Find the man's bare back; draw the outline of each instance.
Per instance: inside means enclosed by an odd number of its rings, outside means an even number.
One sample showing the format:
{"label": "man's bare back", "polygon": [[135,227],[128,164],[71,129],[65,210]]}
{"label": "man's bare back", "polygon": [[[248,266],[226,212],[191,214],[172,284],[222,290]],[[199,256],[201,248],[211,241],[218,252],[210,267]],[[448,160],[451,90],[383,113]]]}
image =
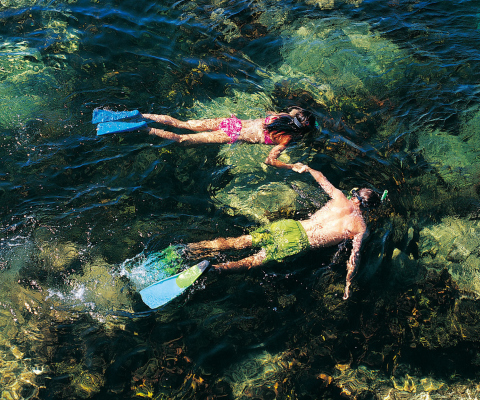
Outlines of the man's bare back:
{"label": "man's bare back", "polygon": [[326,205],[316,212],[307,220],[300,221],[308,236],[309,241],[312,248],[325,247],[336,245],[347,239],[353,239],[355,235],[365,232],[366,228],[361,213],[346,199],[339,198],[339,199],[330,200]]}

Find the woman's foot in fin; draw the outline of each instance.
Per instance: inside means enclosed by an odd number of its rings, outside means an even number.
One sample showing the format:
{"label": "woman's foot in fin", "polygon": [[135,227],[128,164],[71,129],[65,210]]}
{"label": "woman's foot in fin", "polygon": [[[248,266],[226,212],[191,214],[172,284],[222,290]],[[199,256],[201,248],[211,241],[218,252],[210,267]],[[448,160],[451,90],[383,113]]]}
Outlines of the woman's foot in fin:
{"label": "woman's foot in fin", "polygon": [[120,111],[120,112],[102,109],[97,108],[93,111],[92,120],[93,124],[101,123],[105,122],[118,121],[129,119],[141,116],[140,112],[138,110],[128,111]]}
{"label": "woman's foot in fin", "polygon": [[140,122],[102,122],[97,125],[97,135],[103,135],[117,133],[121,133],[139,130],[147,127],[147,123],[144,121]]}

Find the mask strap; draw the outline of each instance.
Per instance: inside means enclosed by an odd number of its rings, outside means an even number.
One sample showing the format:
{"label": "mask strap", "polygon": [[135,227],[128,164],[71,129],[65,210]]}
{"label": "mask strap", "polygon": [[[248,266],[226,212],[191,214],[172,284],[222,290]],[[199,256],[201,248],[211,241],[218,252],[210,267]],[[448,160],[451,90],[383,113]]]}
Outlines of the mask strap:
{"label": "mask strap", "polygon": [[297,118],[298,117],[294,117],[293,120],[294,123],[298,128],[302,128],[302,124],[300,122]]}

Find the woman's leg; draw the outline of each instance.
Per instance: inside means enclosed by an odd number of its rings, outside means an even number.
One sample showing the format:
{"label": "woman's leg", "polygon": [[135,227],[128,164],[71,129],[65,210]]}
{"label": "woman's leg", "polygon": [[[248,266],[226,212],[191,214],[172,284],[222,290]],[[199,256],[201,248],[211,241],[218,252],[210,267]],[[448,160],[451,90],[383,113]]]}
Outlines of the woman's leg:
{"label": "woman's leg", "polygon": [[152,128],[148,128],[148,134],[154,135],[180,143],[189,144],[225,143],[229,143],[231,139],[226,133],[221,130],[217,130],[208,132],[202,132],[195,134],[189,134],[181,135],[171,132],[160,129]]}
{"label": "woman's leg", "polygon": [[186,129],[198,132],[207,131],[213,131],[217,130],[220,123],[224,118],[209,119],[197,120],[181,121],[167,115],[147,114],[142,114],[142,117],[148,119],[177,128]]}

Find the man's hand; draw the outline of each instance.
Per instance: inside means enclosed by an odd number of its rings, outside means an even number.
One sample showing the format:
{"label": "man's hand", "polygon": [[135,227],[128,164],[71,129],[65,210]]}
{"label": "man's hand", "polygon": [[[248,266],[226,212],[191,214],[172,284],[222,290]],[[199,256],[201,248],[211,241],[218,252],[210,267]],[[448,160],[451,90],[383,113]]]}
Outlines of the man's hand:
{"label": "man's hand", "polygon": [[308,166],[301,163],[295,163],[293,166],[292,170],[295,172],[299,173],[303,173],[307,171],[308,171],[309,167]]}
{"label": "man's hand", "polygon": [[352,283],[348,282],[347,281],[345,288],[344,294],[343,296],[343,300],[347,300],[349,297],[349,292],[350,284]]}

